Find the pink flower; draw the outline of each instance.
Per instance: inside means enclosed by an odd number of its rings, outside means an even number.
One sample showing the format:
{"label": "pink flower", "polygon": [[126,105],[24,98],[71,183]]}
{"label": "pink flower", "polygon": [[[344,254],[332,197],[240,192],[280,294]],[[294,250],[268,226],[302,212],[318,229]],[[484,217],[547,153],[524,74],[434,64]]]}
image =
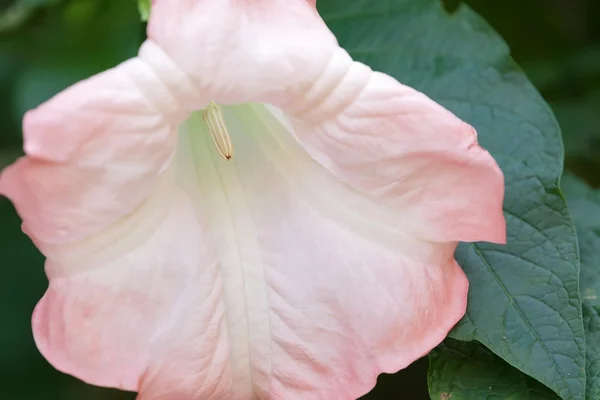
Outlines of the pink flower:
{"label": "pink flower", "polygon": [[[379,373],[402,369],[437,345],[465,312],[468,280],[452,256],[458,241],[504,241],[503,176],[492,157],[477,145],[475,130],[424,95],[351,59],[320,19],[312,0],[157,0],[153,7],[147,39],[136,58],[69,88],[24,117],[25,156],[1,173],[0,192],[12,200],[23,220],[23,229],[45,255],[50,287],[34,312],[33,327],[39,351],[58,369],[93,384],[140,392],[139,400],[354,399],[371,390]],[[202,111],[212,100],[218,104],[213,119],[224,124],[209,129]],[[235,153],[229,161],[215,150],[211,134],[222,153],[230,136]]]}

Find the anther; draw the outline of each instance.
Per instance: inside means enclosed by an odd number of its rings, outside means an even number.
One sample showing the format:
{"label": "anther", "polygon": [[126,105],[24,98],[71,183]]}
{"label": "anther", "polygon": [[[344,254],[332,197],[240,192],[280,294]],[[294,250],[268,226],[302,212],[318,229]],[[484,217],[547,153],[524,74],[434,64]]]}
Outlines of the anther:
{"label": "anther", "polygon": [[204,111],[203,116],[208,128],[214,145],[217,151],[224,159],[228,160],[233,157],[234,151],[230,136],[225,123],[221,109],[214,101],[211,101]]}

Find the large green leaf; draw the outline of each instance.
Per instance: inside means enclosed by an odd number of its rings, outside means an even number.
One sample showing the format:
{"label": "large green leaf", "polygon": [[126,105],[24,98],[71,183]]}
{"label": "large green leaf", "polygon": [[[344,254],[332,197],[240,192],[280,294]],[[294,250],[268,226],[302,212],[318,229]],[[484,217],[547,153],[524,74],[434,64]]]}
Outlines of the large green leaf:
{"label": "large green leaf", "polygon": [[556,394],[535,380],[511,366],[480,344],[475,342],[461,342],[452,339],[448,339],[430,354],[430,373],[428,378],[431,398],[437,400],[524,400],[558,400],[559,398]]}
{"label": "large green leaf", "polygon": [[557,184],[562,168],[563,149],[558,126],[549,108],[510,57],[508,48],[496,33],[477,15],[465,6],[450,16],[437,0],[353,0],[320,0],[320,11],[340,42],[355,58],[424,92],[476,127],[482,144],[489,149],[504,171],[506,179],[505,213],[508,225],[508,245],[465,244],[458,249],[457,258],[469,276],[471,284],[468,313],[451,335],[458,340],[478,340],[506,361],[550,387],[566,399],[583,399],[585,390],[585,343],[579,291],[579,265],[577,239],[566,205]]}
{"label": "large green leaf", "polygon": [[582,297],[585,303],[595,307],[600,307],[600,190],[596,190],[592,189],[582,181],[570,175],[566,175],[562,181],[562,186],[569,202],[569,206],[578,232],[581,264],[581,281],[580,288]]}
{"label": "large green leaf", "polygon": [[581,291],[583,299],[583,307],[584,325],[587,342],[587,360],[586,364],[587,378],[587,400],[600,400],[600,302],[598,298],[600,294],[600,190],[593,190],[582,181],[568,174],[563,180],[562,187],[567,197],[580,240],[581,274]]}
{"label": "large green leaf", "polygon": [[[430,354],[429,388],[432,399],[525,399],[536,400],[557,399],[555,395],[538,382],[517,370],[500,359],[480,344],[473,342],[459,342],[452,339],[448,339]],[[598,308],[600,304],[598,297],[600,289],[600,190],[592,189],[582,181],[570,175],[565,175],[562,181],[562,186],[569,203],[569,207],[580,238],[581,280],[580,285],[583,298],[583,308],[584,326],[587,342],[587,358],[586,362],[587,380],[587,400],[600,400],[600,314]]]}

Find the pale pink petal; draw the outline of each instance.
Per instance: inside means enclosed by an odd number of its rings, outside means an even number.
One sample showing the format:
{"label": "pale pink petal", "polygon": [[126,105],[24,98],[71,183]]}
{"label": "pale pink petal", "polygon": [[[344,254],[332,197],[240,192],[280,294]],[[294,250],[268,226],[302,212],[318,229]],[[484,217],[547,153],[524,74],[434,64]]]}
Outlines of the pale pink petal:
{"label": "pale pink petal", "polygon": [[169,164],[174,154],[177,125],[189,114],[178,103],[148,65],[139,59],[135,59],[73,86],[25,115],[23,126],[26,156],[0,174],[0,193],[12,199],[24,221],[24,230],[39,243],[57,244],[82,239],[107,227],[139,205],[152,189],[159,175]]}
{"label": "pale pink petal", "polygon": [[[339,178],[359,191],[405,215],[406,232],[426,240],[441,241],[486,241],[504,243],[506,233],[502,207],[504,195],[504,180],[501,170],[488,152],[479,147],[475,130],[423,94],[399,83],[389,76],[374,72],[363,89],[343,111],[333,117],[313,122],[309,116],[297,116],[292,122],[297,136],[308,151]],[[335,98],[338,94],[334,92],[330,98]],[[344,86],[335,89],[343,92]],[[361,70],[355,74],[365,74]]]}
{"label": "pale pink petal", "polygon": [[325,25],[314,7],[314,1],[297,0],[155,0],[148,27],[148,37],[168,54],[176,65],[189,76],[197,89],[215,102],[227,104],[250,102],[271,103],[281,108],[307,104],[304,96],[328,67],[334,54],[341,51],[334,36]]}
{"label": "pale pink petal", "polygon": [[[93,239],[63,247],[47,260],[47,272],[51,280],[50,287],[36,308],[33,319],[34,337],[41,352],[56,368],[92,384],[136,391],[148,381],[160,380],[164,385],[151,391],[157,399],[207,399],[226,392],[230,385],[229,339],[224,321],[221,279],[212,243],[201,226],[204,218],[172,182],[165,182],[130,218]],[[173,397],[161,397],[168,394],[181,394]]]}

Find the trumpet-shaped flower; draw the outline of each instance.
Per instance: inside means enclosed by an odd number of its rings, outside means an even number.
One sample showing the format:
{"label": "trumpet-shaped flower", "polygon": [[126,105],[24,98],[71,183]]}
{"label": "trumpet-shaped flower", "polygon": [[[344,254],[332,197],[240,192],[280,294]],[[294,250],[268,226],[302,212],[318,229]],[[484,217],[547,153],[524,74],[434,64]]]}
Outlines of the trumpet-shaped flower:
{"label": "trumpet-shaped flower", "polygon": [[23,228],[46,257],[49,288],[33,314],[34,337],[41,352],[58,369],[90,383],[138,392],[141,400],[355,399],[372,389],[379,373],[399,371],[437,345],[465,312],[468,281],[452,256],[458,241],[504,242],[503,176],[490,155],[478,146],[474,130],[428,97],[351,59],[318,16],[313,0],[155,0],[147,37],[136,58],[73,86],[26,114],[23,125],[25,156],[1,173],[0,191],[12,200],[23,221]]}

